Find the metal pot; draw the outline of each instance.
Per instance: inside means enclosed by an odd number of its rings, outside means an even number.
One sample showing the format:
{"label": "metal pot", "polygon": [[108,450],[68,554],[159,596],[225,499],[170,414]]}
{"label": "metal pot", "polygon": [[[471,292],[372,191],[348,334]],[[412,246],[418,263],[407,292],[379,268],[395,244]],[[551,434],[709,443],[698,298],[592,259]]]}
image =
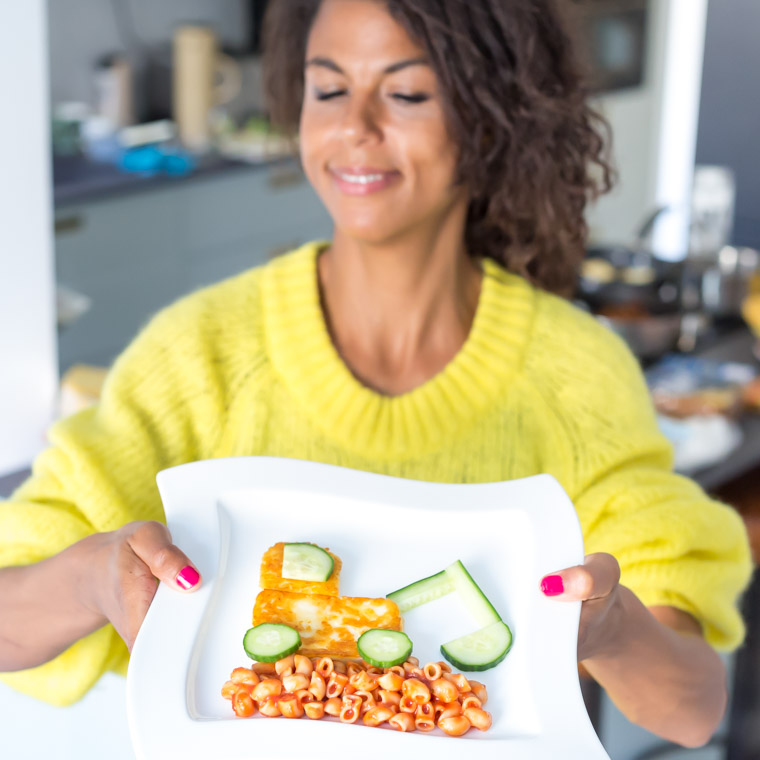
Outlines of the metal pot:
{"label": "metal pot", "polygon": [[760,252],[748,247],[739,248],[725,245],[719,252],[714,262],[700,268],[698,263],[690,263],[690,267],[696,267],[701,273],[699,290],[703,309],[716,317],[735,317],[741,315],[741,307],[749,292],[750,282],[760,268]]}

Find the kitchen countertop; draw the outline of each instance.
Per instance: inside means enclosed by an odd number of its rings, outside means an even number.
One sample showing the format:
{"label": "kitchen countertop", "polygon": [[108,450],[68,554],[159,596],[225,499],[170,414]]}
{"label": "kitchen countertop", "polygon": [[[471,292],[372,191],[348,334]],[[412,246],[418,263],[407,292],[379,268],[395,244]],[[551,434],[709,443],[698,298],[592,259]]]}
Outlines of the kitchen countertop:
{"label": "kitchen countertop", "polygon": [[112,164],[95,162],[82,155],[55,157],[53,163],[54,205],[58,207],[162,187],[206,177],[234,172],[257,171],[275,164],[291,161],[288,157],[276,158],[258,163],[253,163],[235,160],[216,155],[209,155],[199,159],[196,168],[187,175],[176,176],[160,173],[150,175],[124,172]]}

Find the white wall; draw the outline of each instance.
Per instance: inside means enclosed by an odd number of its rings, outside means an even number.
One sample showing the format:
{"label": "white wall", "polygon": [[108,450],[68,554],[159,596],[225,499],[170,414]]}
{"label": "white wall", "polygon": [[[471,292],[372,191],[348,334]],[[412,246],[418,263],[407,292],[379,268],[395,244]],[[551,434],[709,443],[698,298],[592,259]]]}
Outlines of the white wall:
{"label": "white wall", "polygon": [[57,381],[51,217],[51,190],[48,117],[48,63],[45,0],[0,3],[0,96],[4,112],[0,122],[0,144],[3,148],[0,170],[0,475],[25,467],[44,445],[44,431],[52,419]]}
{"label": "white wall", "polygon": [[660,254],[669,258],[680,258],[685,254],[689,220],[689,208],[696,141],[705,33],[705,23],[708,0],[651,0],[648,39],[649,44],[644,83],[641,87],[601,96],[594,103],[612,124],[614,159],[619,172],[619,184],[612,193],[602,198],[587,214],[593,240],[627,243],[646,215],[658,205],[667,204],[677,209],[676,213],[663,218],[656,231],[655,248]]}

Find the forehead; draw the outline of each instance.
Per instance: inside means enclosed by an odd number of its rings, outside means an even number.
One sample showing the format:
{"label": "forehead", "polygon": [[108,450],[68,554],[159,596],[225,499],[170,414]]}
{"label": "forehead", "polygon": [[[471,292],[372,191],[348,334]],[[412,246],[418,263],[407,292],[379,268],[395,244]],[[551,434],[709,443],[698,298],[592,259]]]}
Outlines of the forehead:
{"label": "forehead", "polygon": [[307,58],[317,55],[329,57],[347,64],[351,63],[384,66],[402,57],[424,56],[424,51],[390,15],[384,2],[380,0],[323,0],[312,27],[307,44]]}

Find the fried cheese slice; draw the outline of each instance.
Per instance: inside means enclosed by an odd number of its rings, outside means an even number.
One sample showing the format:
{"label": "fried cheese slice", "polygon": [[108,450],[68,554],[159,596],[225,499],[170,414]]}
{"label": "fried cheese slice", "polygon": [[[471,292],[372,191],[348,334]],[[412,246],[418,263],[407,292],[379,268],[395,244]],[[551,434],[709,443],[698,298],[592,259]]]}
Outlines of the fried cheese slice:
{"label": "fried cheese slice", "polygon": [[285,542],[278,542],[267,550],[262,557],[260,575],[260,585],[262,589],[279,590],[307,594],[318,594],[332,596],[337,596],[339,592],[339,578],[342,562],[335,554],[325,549],[334,560],[334,568],[329,578],[325,581],[308,581],[284,578],[282,576],[283,555]]}
{"label": "fried cheese slice", "polygon": [[325,656],[351,658],[359,657],[355,642],[363,632],[371,628],[402,630],[402,622],[399,610],[394,601],[384,598],[341,597],[295,593],[284,591],[265,589],[258,594],[253,611],[253,626],[266,622],[284,624],[296,629],[301,636],[302,646],[298,651],[305,656]]}

